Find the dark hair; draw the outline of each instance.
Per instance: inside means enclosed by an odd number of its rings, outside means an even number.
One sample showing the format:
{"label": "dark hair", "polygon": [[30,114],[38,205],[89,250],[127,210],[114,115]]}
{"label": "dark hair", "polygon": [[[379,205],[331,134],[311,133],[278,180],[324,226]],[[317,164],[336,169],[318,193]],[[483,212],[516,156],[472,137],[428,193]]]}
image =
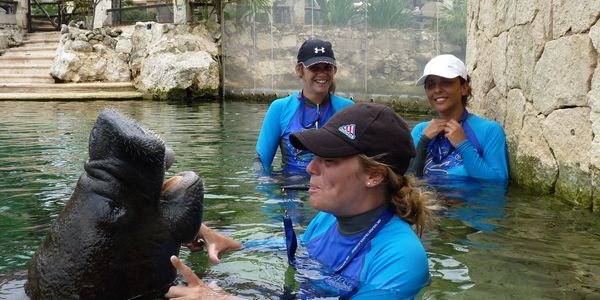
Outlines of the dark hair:
{"label": "dark hair", "polygon": [[386,168],[386,188],[390,203],[394,208],[395,214],[408,223],[414,226],[416,232],[421,238],[424,229],[432,224],[435,219],[433,212],[441,208],[440,206],[433,203],[432,194],[421,189],[416,179],[411,175],[405,176],[394,171],[389,165],[379,162],[374,159],[362,154],[358,155],[361,164],[367,171],[382,166]]}
{"label": "dark hair", "polygon": [[466,107],[472,95],[472,89],[470,85],[471,78],[468,74],[466,80],[463,78],[459,76],[459,77],[461,84],[461,85],[466,83],[467,85],[467,95],[462,96],[462,103],[464,107]]}

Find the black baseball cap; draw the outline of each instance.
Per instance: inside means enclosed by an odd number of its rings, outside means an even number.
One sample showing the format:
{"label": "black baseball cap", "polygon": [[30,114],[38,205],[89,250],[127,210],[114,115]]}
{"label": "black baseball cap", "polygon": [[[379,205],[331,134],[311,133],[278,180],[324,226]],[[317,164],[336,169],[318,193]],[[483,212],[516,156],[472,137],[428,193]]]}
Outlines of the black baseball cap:
{"label": "black baseball cap", "polygon": [[304,67],[309,67],[312,65],[319,63],[326,63],[336,65],[336,62],[332,46],[330,42],[317,39],[309,39],[304,42],[299,49],[297,57],[297,63],[302,63]]}
{"label": "black baseball cap", "polygon": [[400,174],[404,174],[409,165],[410,159],[416,155],[414,144],[407,124],[401,117],[388,107],[380,104],[368,103],[362,103],[349,106],[336,113],[322,128],[305,130],[293,133],[290,137],[291,144],[298,149],[307,150],[318,156],[328,158],[344,157],[359,154],[363,154],[390,166]]}

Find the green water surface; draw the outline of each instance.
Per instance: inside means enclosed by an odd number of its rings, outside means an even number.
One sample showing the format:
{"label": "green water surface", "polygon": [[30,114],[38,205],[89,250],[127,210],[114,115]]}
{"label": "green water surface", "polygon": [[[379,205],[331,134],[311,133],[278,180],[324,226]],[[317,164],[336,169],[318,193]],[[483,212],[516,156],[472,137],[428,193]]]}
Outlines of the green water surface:
{"label": "green water surface", "polygon": [[[23,281],[10,280],[15,273],[26,269],[28,262],[73,191],[86,159],[89,132],[99,112],[105,108],[115,108],[156,132],[177,154],[177,160],[168,172],[169,176],[184,170],[193,170],[204,178],[206,186],[204,220],[208,225],[245,243],[246,249],[224,255],[220,265],[210,265],[203,252],[191,253],[184,248],[181,255],[195,270],[209,281],[215,281],[227,291],[249,298],[260,299],[280,299],[284,285],[291,284],[285,252],[281,247],[283,236],[281,216],[285,208],[294,207],[290,211],[300,235],[315,213],[308,203],[306,193],[300,192],[290,196],[281,195],[277,183],[259,183],[252,169],[255,144],[267,104],[236,102],[178,104],[139,101],[125,102],[97,101],[93,102],[0,102],[0,266],[0,299],[14,297]],[[447,208],[440,216],[439,223],[422,237],[429,254],[433,283],[418,296],[422,299],[600,299],[600,217],[587,210],[575,209],[552,197],[529,195],[512,186],[506,188],[484,183],[464,183],[430,182],[440,193]],[[411,126],[427,117],[404,115]]]}

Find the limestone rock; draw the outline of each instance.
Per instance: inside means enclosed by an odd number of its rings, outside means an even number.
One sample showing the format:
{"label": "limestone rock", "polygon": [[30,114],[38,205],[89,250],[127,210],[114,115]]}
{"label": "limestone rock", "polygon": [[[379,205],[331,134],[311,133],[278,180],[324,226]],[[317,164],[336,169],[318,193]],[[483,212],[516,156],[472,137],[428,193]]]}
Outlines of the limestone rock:
{"label": "limestone rock", "polygon": [[148,92],[160,99],[168,98],[173,92],[182,91],[189,91],[196,94],[214,95],[218,90],[219,82],[218,65],[211,55],[206,52],[197,51],[179,54],[167,53],[158,53],[147,57],[141,68],[139,79],[136,85],[140,90]]}
{"label": "limestone rock", "polygon": [[578,206],[591,207],[592,199],[592,186],[590,168],[591,145],[593,136],[592,131],[592,125],[589,119],[590,113],[590,108],[586,107],[571,108],[555,110],[549,115],[544,122],[544,134],[550,145],[559,163],[559,175],[556,185],[556,194]]}
{"label": "limestone rock", "polygon": [[552,193],[558,176],[558,165],[547,142],[544,138],[542,131],[541,123],[544,117],[531,114],[532,108],[528,107],[528,113],[524,116],[523,127],[516,142],[511,141],[508,145],[509,153],[509,162],[512,180],[523,186],[535,192],[545,194]]}
{"label": "limestone rock", "polygon": [[[536,109],[546,115],[561,107],[570,106],[583,106],[587,104],[587,99],[586,95],[589,90],[589,81],[592,75],[598,56],[596,50],[594,50],[588,35],[583,35],[579,34],[557,39],[546,43],[545,49],[535,68],[532,85],[532,96],[534,105]],[[577,53],[577,55],[564,55],[567,53]]]}
{"label": "limestone rock", "polygon": [[131,36],[132,46],[129,64],[136,87],[159,99],[184,97],[188,95],[197,96],[216,96],[218,92],[219,80],[219,66],[215,59],[217,48],[211,36],[205,28],[200,26],[147,23],[138,22]]}
{"label": "limestone rock", "polygon": [[576,4],[571,1],[552,1],[551,4],[553,12],[553,28],[554,38],[564,36],[568,33],[579,33],[586,32],[595,23],[597,23],[598,17],[600,14],[600,1],[578,1]]}

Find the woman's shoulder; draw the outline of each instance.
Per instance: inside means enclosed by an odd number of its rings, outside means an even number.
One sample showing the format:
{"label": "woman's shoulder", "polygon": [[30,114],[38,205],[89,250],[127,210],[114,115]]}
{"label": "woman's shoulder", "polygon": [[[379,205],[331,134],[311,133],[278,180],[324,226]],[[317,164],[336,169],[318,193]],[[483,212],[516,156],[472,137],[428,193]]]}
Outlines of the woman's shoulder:
{"label": "woman's shoulder", "polygon": [[412,131],[415,132],[422,132],[425,127],[430,123],[431,123],[431,120],[427,121],[421,122],[415,125]]}
{"label": "woman's shoulder", "polygon": [[282,98],[279,98],[271,102],[268,110],[273,113],[278,112],[281,114],[283,114],[295,111],[299,105],[298,97],[299,93],[296,92]]}
{"label": "woman's shoulder", "polygon": [[342,97],[335,94],[331,94],[331,102],[335,109],[338,110],[339,110],[347,106],[354,104],[353,100]]}
{"label": "woman's shoulder", "polygon": [[372,246],[383,249],[387,249],[386,251],[410,252],[415,251],[424,253],[424,249],[419,238],[410,225],[398,217],[393,217],[379,233],[376,237],[376,243]]}
{"label": "woman's shoulder", "polygon": [[499,123],[496,121],[471,113],[470,113],[469,117],[467,120],[471,123],[475,123],[482,124],[487,126],[496,127],[501,127]]}
{"label": "woman's shoulder", "polygon": [[498,133],[503,132],[503,129],[501,125],[496,121],[485,118],[475,114],[470,114],[469,119],[468,117],[467,121],[475,130],[480,129],[482,130],[498,132]]}
{"label": "woman's shoulder", "polygon": [[297,101],[299,94],[298,92],[293,92],[295,93],[292,93],[287,96],[280,98],[276,99],[271,102],[271,106],[281,106],[289,104],[291,102],[297,102]]}

